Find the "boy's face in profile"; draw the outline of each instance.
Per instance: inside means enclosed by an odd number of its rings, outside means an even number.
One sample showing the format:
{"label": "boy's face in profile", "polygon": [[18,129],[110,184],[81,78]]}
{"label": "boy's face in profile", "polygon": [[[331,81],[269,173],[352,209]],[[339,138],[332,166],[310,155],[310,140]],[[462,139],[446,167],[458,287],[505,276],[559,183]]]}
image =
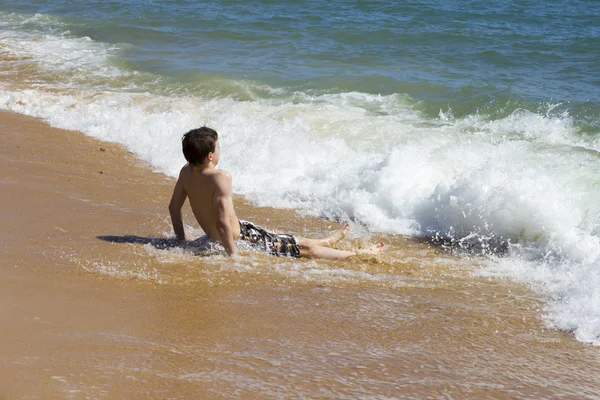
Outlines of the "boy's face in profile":
{"label": "boy's face in profile", "polygon": [[212,154],[213,156],[212,161],[215,166],[218,164],[220,156],[220,148],[219,141],[218,139],[215,143],[215,150]]}

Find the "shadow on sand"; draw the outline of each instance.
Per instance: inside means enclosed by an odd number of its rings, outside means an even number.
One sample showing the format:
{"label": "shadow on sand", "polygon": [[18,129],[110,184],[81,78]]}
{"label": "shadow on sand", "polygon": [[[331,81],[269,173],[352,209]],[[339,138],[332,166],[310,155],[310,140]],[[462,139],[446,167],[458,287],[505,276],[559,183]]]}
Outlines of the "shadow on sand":
{"label": "shadow on sand", "polygon": [[121,236],[111,235],[103,235],[101,236],[97,236],[98,239],[109,242],[114,243],[149,244],[155,248],[161,250],[167,250],[179,248],[199,256],[208,256],[218,254],[224,249],[219,244],[212,241],[206,236],[202,236],[197,239],[190,241],[180,241],[175,238],[165,238],[145,237],[134,235],[125,235]]}
{"label": "shadow on sand", "polygon": [[98,239],[109,242],[116,243],[149,244],[158,249],[164,250],[172,248],[179,247],[185,248],[187,246],[174,238],[162,238],[144,237],[133,235],[116,236],[112,235],[105,235],[101,236],[97,236]]}

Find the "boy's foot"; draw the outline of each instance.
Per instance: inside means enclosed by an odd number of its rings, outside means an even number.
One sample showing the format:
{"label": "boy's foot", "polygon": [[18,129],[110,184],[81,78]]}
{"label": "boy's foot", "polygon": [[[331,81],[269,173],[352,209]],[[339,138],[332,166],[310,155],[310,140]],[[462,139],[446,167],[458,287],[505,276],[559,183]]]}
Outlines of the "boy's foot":
{"label": "boy's foot", "polygon": [[364,249],[357,249],[356,252],[357,254],[366,255],[378,255],[382,254],[385,250],[385,246],[383,242],[379,242],[381,243],[376,244]]}
{"label": "boy's foot", "polygon": [[333,245],[344,238],[350,230],[351,228],[349,224],[346,224],[344,228],[338,231],[326,238],[322,239],[322,244],[328,247],[332,246]]}

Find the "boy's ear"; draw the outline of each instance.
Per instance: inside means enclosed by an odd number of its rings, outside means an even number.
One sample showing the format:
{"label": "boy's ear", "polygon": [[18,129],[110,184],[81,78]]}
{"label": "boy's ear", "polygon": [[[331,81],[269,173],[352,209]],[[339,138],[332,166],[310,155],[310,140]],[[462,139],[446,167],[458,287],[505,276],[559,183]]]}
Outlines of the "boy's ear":
{"label": "boy's ear", "polygon": [[207,156],[208,161],[211,162],[212,162],[213,158],[213,152],[209,152],[209,154]]}

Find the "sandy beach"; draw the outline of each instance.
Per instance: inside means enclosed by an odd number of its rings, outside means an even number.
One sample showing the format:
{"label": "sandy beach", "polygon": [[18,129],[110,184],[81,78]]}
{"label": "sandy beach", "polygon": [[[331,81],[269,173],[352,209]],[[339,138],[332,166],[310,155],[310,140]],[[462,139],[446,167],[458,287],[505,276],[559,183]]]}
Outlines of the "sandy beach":
{"label": "sandy beach", "polygon": [[[188,250],[168,248],[166,239],[171,231],[167,209],[174,179],[156,173],[118,145],[94,140],[77,132],[54,129],[39,120],[4,111],[0,115],[2,204],[0,305],[1,345],[0,392],[1,399],[289,398],[366,399],[401,398],[597,398],[600,385],[600,355],[597,348],[577,342],[568,333],[545,329],[539,313],[544,301],[521,285],[508,281],[472,276],[478,260],[449,255],[440,249],[402,237],[379,236],[368,239],[385,241],[391,251],[381,260],[355,260],[344,263],[281,259],[246,252],[232,260],[222,256],[201,257]],[[236,197],[239,217],[306,235],[323,235],[339,226],[334,222],[296,215],[284,219],[282,211],[253,207]],[[191,238],[200,234],[187,204],[183,215]]]}

